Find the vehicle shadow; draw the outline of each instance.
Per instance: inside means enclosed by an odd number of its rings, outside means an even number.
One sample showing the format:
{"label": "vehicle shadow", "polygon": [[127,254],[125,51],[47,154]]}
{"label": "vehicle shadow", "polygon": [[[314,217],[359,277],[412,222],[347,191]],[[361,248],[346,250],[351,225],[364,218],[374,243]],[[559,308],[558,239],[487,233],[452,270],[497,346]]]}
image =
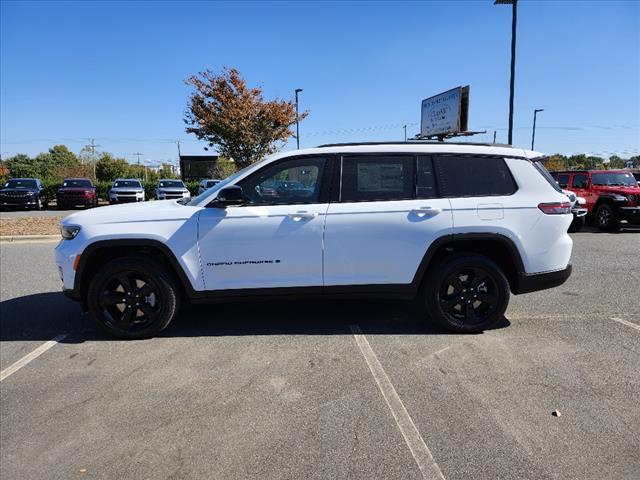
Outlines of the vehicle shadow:
{"label": "vehicle shadow", "polygon": [[596,227],[592,225],[585,225],[578,233],[585,233],[608,234],[613,234],[636,233],[640,233],[640,225],[635,224],[622,223],[619,230],[612,232],[603,231]]}
{"label": "vehicle shadow", "polygon": [[[165,338],[178,337],[201,337],[267,335],[351,335],[350,325],[358,324],[364,333],[370,335],[447,335],[451,333],[433,324],[416,313],[409,302],[373,300],[314,300],[285,300],[220,303],[201,305],[185,305],[170,325],[160,336]],[[63,343],[79,343],[90,340],[115,340],[98,330],[89,316],[81,313],[78,304],[66,298],[62,293],[48,292],[13,298],[0,302],[0,341],[7,342],[14,341],[49,340],[61,333],[68,333]],[[508,327],[511,323],[505,318],[491,328],[498,329]]]}

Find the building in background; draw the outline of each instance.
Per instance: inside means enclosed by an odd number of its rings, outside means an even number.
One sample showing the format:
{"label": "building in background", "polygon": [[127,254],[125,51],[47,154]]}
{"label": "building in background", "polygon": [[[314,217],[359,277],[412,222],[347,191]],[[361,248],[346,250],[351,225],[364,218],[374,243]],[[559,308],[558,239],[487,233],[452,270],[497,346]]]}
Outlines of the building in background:
{"label": "building in background", "polygon": [[215,155],[180,155],[179,160],[180,172],[180,176],[183,181],[194,181],[206,178],[214,178],[217,169],[216,168],[219,156]]}

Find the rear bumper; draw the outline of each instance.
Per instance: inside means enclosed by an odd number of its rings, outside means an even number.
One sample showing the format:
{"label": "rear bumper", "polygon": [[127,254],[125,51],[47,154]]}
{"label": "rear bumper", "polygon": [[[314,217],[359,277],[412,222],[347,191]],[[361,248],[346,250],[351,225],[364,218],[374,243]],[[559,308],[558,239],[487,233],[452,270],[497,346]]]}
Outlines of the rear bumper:
{"label": "rear bumper", "polygon": [[556,287],[563,284],[570,277],[572,270],[572,266],[570,263],[565,269],[556,271],[531,274],[520,274],[517,288],[513,290],[513,294],[523,294]]}

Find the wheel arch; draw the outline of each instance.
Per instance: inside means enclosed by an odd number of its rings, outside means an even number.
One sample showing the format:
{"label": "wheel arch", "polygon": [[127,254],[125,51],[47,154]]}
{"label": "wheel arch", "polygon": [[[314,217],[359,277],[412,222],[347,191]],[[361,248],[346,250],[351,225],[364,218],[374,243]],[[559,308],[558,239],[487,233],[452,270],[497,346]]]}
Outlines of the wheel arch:
{"label": "wheel arch", "polygon": [[117,258],[139,255],[151,256],[165,266],[174,277],[176,283],[181,289],[184,298],[193,299],[202,295],[195,290],[175,256],[169,247],[157,240],[141,239],[116,239],[112,240],[101,240],[88,245],[81,254],[76,271],[74,282],[74,290],[82,303],[83,309],[86,309],[86,300],[89,283],[101,264]]}
{"label": "wheel arch", "polygon": [[429,269],[441,259],[458,252],[475,253],[485,256],[495,262],[503,271],[509,282],[511,292],[515,294],[519,293],[520,278],[526,275],[522,258],[516,245],[509,237],[496,233],[461,233],[442,236],[435,240],[428,248],[415,274],[412,284],[417,291],[419,291]]}

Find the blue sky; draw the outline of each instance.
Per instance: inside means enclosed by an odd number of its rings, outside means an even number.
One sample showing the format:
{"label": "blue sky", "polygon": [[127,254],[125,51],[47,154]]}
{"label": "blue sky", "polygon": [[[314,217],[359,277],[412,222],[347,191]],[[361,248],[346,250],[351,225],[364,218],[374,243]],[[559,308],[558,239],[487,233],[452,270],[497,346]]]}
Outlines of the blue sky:
{"label": "blue sky", "polygon": [[[421,99],[460,85],[471,85],[470,129],[490,131],[473,139],[490,140],[496,129],[499,141],[507,142],[507,130],[511,7],[493,5],[493,0],[464,2],[231,2],[1,2],[0,149],[3,158],[19,152],[35,154],[61,142],[77,152],[93,137],[100,148],[133,161],[137,150],[152,161],[172,160],[178,155],[174,140],[181,139],[183,153],[201,154],[205,145],[184,132],[183,114],[189,91],[183,79],[206,68],[219,70],[225,65],[238,67],[250,84],[262,85],[266,97],[292,98],[294,88],[303,88],[300,106],[311,114],[301,125],[301,146],[343,141],[402,140],[405,122],[411,135],[419,130]],[[546,2],[519,2],[514,145],[530,147],[533,108],[545,108],[538,118],[536,149],[545,152],[617,153],[627,157],[640,151],[640,2],[588,1]],[[294,148],[293,138],[284,149]]]}

